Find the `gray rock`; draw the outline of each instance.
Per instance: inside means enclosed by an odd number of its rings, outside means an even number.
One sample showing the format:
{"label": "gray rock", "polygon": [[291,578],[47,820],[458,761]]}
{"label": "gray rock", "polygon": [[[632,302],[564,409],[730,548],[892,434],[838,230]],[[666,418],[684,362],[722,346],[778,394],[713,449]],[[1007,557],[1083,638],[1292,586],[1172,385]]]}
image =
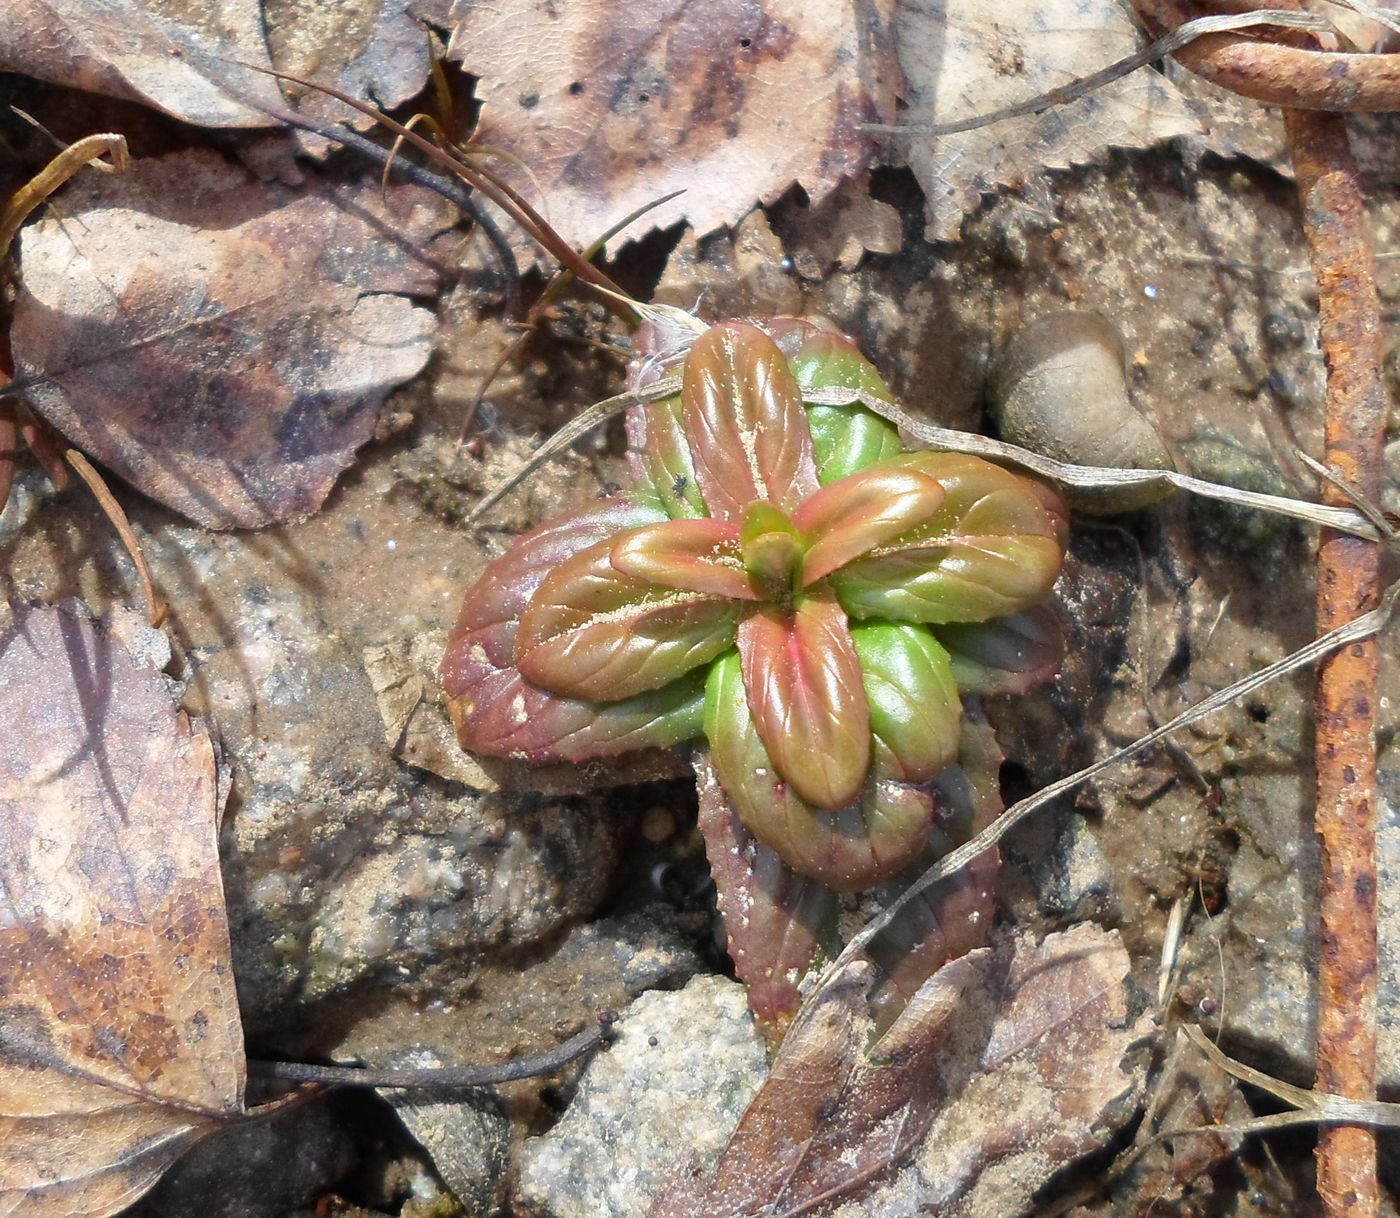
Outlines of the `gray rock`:
{"label": "gray rock", "polygon": [[592,1061],[563,1120],[549,1134],[525,1143],[519,1175],[519,1193],[527,1206],[552,1218],[643,1218],[657,1187],[677,1163],[692,1155],[703,1168],[712,1165],[768,1069],[763,1043],[749,1013],[743,987],[723,978],[702,975],[677,992],[643,994],[624,1014],[615,1045]]}
{"label": "gray rock", "polygon": [[[428,1154],[441,1179],[459,1201],[466,1218],[483,1218],[494,1211],[503,1195],[511,1138],[510,1120],[489,1088],[464,1088],[457,1092],[428,1100],[399,1089],[383,1089],[379,1093],[392,1106],[412,1136]],[[395,1067],[427,1068],[445,1064],[435,1053],[414,1051],[391,1059]]]}
{"label": "gray rock", "polygon": [[322,1096],[295,1103],[269,1117],[227,1127],[195,1147],[175,1165],[127,1218],[278,1218],[326,1193],[352,1167],[354,1143]]}
{"label": "gray rock", "polygon": [[1039,912],[1047,917],[1064,922],[1096,921],[1102,923],[1116,923],[1121,912],[1112,869],[1097,841],[1092,823],[1084,816],[1070,811],[1061,821],[1050,817],[1030,821],[1022,831],[1009,836],[1004,846],[1005,860],[1009,867],[1028,877],[1035,890]]}

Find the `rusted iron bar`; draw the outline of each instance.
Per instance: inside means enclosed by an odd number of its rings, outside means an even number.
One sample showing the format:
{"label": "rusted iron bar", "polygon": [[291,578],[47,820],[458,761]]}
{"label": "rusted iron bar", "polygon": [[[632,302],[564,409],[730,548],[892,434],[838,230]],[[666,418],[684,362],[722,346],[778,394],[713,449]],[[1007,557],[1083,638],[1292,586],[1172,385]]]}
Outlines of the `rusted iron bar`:
{"label": "rusted iron bar", "polygon": [[[1173,57],[1187,68],[1218,85],[1257,101],[1289,108],[1347,112],[1400,110],[1400,54],[1369,54],[1321,51],[1299,43],[1296,36],[1279,31],[1277,40],[1261,41],[1256,32],[1207,34],[1175,52]],[[1139,0],[1138,8],[1154,37],[1162,36],[1188,20],[1218,11],[1218,7],[1197,5],[1188,0]],[[1270,2],[1269,7],[1294,8],[1295,4]]]}
{"label": "rusted iron bar", "polygon": [[[1377,882],[1375,844],[1377,774],[1375,732],[1379,650],[1375,639],[1342,649],[1319,664],[1315,698],[1317,789],[1315,824],[1321,850],[1317,1089],[1356,1098],[1375,1097],[1377,946]],[[1380,312],[1364,200],[1342,116],[1290,109],[1284,114],[1319,298],[1321,338],[1327,371],[1325,463],[1365,497],[1380,501],[1386,404],[1381,378]],[[1379,545],[1324,529],[1319,544],[1317,627],[1321,633],[1354,619],[1379,604]],[[1317,1185],[1326,1215],[1362,1218],[1378,1213],[1375,1134],[1363,1127],[1333,1127],[1321,1131],[1317,1153]],[[1323,499],[1343,503],[1341,491],[1324,484]]]}

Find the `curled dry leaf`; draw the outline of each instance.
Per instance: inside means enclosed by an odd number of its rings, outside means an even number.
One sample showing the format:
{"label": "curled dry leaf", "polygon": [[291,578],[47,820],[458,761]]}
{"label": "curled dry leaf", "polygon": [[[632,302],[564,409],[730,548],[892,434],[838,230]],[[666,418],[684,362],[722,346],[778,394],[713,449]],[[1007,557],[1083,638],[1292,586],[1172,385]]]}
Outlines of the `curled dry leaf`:
{"label": "curled dry leaf", "polygon": [[792,1218],[821,1206],[835,1218],[927,1213],[951,1216],[1022,1213],[1038,1188],[1060,1169],[1103,1145],[1134,1110],[1144,1071],[1124,1056],[1152,1028],[1148,1017],[1129,1020],[1124,986],[1130,962],[1117,936],[1085,923],[1034,944],[1029,937],[955,959],[929,978],[884,1034],[867,1049],[875,1024],[870,1001],[877,972],[860,960],[825,978],[800,1011],[765,1083],[750,1104],[713,1172],[702,1181],[675,1180],[657,1195],[649,1218]]}
{"label": "curled dry leaf", "polygon": [[263,127],[275,124],[256,104],[279,106],[283,103],[274,81],[230,60],[271,68],[263,35],[263,16],[258,0],[7,0],[0,8],[0,69],[153,106],[185,122],[214,127]]}
{"label": "curled dry leaf", "polygon": [[138,1198],[191,1143],[243,1112],[244,1059],[217,852],[219,796],[213,746],[206,732],[175,707],[156,668],[75,611],[15,607],[0,635],[0,716],[10,725],[0,746],[0,1141],[0,1212],[71,1218],[112,1214]]}
{"label": "curled dry leaf", "polygon": [[867,166],[875,144],[859,125],[890,120],[895,71],[887,46],[889,6],[789,0],[723,0],[706,3],[641,0],[624,8],[599,0],[563,5],[464,4],[457,0],[417,0],[411,11],[451,30],[448,55],[481,80],[476,93],[483,103],[478,139],[520,157],[535,177],[503,162],[494,167],[539,205],[567,241],[585,246],[622,216],[672,190],[685,194],[648,214],[647,224],[661,228],[686,218],[701,234],[737,221],[757,200],[772,201],[797,181],[815,202]]}
{"label": "curled dry leaf", "polygon": [[259,183],[213,153],[194,150],[140,163],[121,177],[77,182],[63,195],[64,217],[35,224],[22,234],[23,290],[17,302],[12,338],[19,375],[41,378],[29,394],[33,406],[74,443],[144,492],[208,528],[257,527],[313,513],[359,446],[372,437],[380,403],[389,389],[418,373],[429,356],[433,317],[406,297],[435,290],[439,269],[421,248],[451,220],[440,199],[416,187],[392,188],[384,205],[377,179],[346,188],[319,184],[294,194]]}
{"label": "curled dry leaf", "polygon": [[[912,126],[953,123],[991,113],[1083,77],[1139,50],[1140,37],[1127,13],[1111,0],[1032,0],[1011,12],[1001,0],[921,0],[900,6],[896,29],[899,63],[909,84],[900,123]],[[898,148],[925,190],[929,239],[957,239],[963,216],[977,208],[983,192],[1038,179],[1043,169],[1059,169],[1100,159],[1110,147],[1138,148],[1201,130],[1184,101],[1165,77],[1143,68],[1068,105],[955,134],[899,136]]]}

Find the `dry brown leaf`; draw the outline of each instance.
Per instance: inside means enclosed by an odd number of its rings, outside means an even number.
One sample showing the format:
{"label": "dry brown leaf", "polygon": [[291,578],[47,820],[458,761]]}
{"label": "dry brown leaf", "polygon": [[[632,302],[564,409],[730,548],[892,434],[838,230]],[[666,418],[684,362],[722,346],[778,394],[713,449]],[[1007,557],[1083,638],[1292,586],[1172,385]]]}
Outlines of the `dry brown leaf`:
{"label": "dry brown leaf", "polygon": [[852,6],[842,0],[643,0],[624,6],[599,0],[560,5],[419,0],[412,11],[452,31],[448,54],[481,80],[476,91],[483,104],[477,140],[509,151],[530,167],[543,197],[523,170],[502,161],[492,166],[541,208],[566,241],[587,246],[626,213],[672,191],[686,192],[646,216],[647,227],[665,227],[685,218],[700,234],[738,221],[756,200],[772,201],[797,181],[818,202],[843,179],[862,173],[875,145],[859,124],[890,120],[896,72],[887,48],[890,0]]}
{"label": "dry brown leaf", "polygon": [[1124,987],[1130,962],[1117,936],[1086,923],[1035,943],[1028,937],[961,957],[936,972],[873,1047],[866,1049],[875,1022],[868,1008],[874,970],[859,960],[827,979],[800,1011],[767,1080],[746,1111],[717,1166],[704,1181],[675,1180],[656,1197],[649,1218],[792,1218],[821,1206],[838,1218],[880,1218],[892,1214],[934,1213],[947,1216],[1022,1213],[1036,1189],[1063,1167],[1103,1145],[1135,1110],[1143,1069],[1123,1061],[1134,1044],[1151,1031],[1151,1019],[1128,1020]]}
{"label": "dry brown leaf", "polygon": [[[268,46],[277,70],[333,86],[361,100],[372,102],[389,111],[420,92],[429,72],[429,39],[427,31],[405,11],[405,0],[335,0],[331,3],[308,4],[301,0],[262,0]],[[320,93],[287,85],[301,113],[333,123],[347,121],[361,130],[373,124],[367,116],[349,113],[342,104]]]}
{"label": "dry brown leaf", "polygon": [[147,494],[209,528],[256,527],[313,513],[358,448],[372,436],[383,395],[421,370],[429,356],[435,318],[405,297],[435,291],[440,269],[422,247],[451,220],[443,200],[417,187],[393,187],[384,206],[377,179],[344,188],[314,183],[297,193],[257,182],[214,153],[193,151],[137,163],[127,175],[78,180],[63,195],[64,218],[33,224],[22,235],[23,290],[17,303],[11,339],[20,376],[44,377],[29,394],[32,405],[75,444]]}
{"label": "dry brown leaf", "polygon": [[176,709],[156,667],[72,609],[14,608],[0,635],[0,718],[8,725],[0,751],[0,1147],[0,1213],[74,1218],[114,1213],[144,1193],[187,1146],[243,1111],[244,1059],[217,852],[218,794],[214,751],[207,732]]}
{"label": "dry brown leaf", "polygon": [[276,123],[253,104],[282,105],[275,82],[228,60],[239,60],[261,67],[271,67],[263,37],[262,14],[257,0],[6,0],[0,7],[0,68],[153,106],[187,122],[214,127],[265,127]]}
{"label": "dry brown leaf", "polygon": [[[984,115],[1059,87],[1135,53],[1142,40],[1122,7],[1110,0],[1037,0],[1010,6],[1002,0],[913,0],[900,6],[896,26],[899,62],[908,83],[907,106],[899,122],[911,125],[945,124]],[[927,237],[937,240],[957,239],[964,215],[976,209],[984,192],[1037,180],[1043,171],[1098,161],[1110,147],[1140,148],[1201,129],[1172,85],[1152,69],[1141,69],[1072,103],[962,133],[935,136],[919,134],[899,137],[899,147],[926,193]]]}

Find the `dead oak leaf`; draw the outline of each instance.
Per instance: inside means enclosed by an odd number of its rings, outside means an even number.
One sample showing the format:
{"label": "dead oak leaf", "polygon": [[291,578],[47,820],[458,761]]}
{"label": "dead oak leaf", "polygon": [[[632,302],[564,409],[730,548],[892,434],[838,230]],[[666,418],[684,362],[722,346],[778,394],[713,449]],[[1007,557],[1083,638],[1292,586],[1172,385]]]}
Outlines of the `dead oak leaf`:
{"label": "dead oak leaf", "polygon": [[879,1039],[871,1003],[877,971],[860,959],[830,973],[800,1009],[765,1082],[749,1105],[715,1168],[705,1178],[685,1180],[683,1169],[656,1196],[649,1218],[792,1218],[817,1211],[835,1218],[880,1218],[892,1214],[936,1213],[945,1217],[1024,1213],[1036,1190],[1060,1169],[1104,1145],[1134,1113],[1146,1070],[1129,1053],[1151,1030],[1150,1017],[1128,1018],[1128,956],[1116,934],[1085,923],[1035,943],[1029,936],[1002,940],[994,950],[980,949],[947,963],[927,980]]}
{"label": "dead oak leaf", "polygon": [[271,67],[263,36],[262,13],[257,0],[8,0],[0,6],[0,69],[153,106],[185,122],[214,127],[264,127],[276,124],[256,104],[281,105],[280,95],[273,81],[229,60]]}
{"label": "dead oak leaf", "polygon": [[214,751],[207,732],[174,707],[159,672],[75,610],[14,607],[0,634],[0,716],[9,726],[0,745],[0,1146],[0,1214],[98,1216],[114,1213],[143,1194],[186,1147],[243,1111],[244,1059],[217,851],[219,800]]}
{"label": "dead oak leaf", "polygon": [[260,527],[316,511],[357,448],[371,438],[384,394],[422,369],[429,357],[435,318],[407,297],[436,291],[440,268],[421,248],[451,221],[444,202],[420,187],[391,187],[384,204],[377,179],[343,187],[315,181],[297,192],[258,182],[211,152],[190,151],[138,163],[123,176],[79,178],[63,195],[64,216],[30,226],[22,235],[23,289],[17,301],[11,339],[20,376],[37,377],[29,401],[68,439],[145,493],[209,528]]}
{"label": "dead oak leaf", "polygon": [[860,125],[889,119],[896,72],[888,47],[888,0],[856,6],[834,0],[641,0],[623,7],[601,0],[558,5],[539,0],[529,5],[431,0],[418,0],[412,11],[451,30],[448,55],[477,77],[482,109],[476,140],[519,158],[520,166],[501,159],[491,167],[532,200],[568,242],[585,247],[626,214],[674,190],[686,193],[646,215],[645,226],[663,228],[685,219],[701,234],[738,221],[756,201],[770,202],[798,182],[817,203],[846,178],[860,175],[876,147]]}
{"label": "dead oak leaf", "polygon": [[[910,126],[946,124],[985,115],[1072,82],[1137,51],[1142,39],[1124,10],[1111,0],[1031,0],[1027,5],[1009,6],[1000,0],[910,0],[899,7],[895,29],[899,62],[908,84],[900,122]],[[933,240],[957,239],[964,216],[977,208],[983,193],[1039,180],[1044,171],[1099,161],[1110,147],[1141,148],[1201,129],[1184,100],[1165,77],[1145,67],[1069,104],[959,133],[941,135],[911,134],[898,138],[904,157],[926,193],[927,236]]]}

